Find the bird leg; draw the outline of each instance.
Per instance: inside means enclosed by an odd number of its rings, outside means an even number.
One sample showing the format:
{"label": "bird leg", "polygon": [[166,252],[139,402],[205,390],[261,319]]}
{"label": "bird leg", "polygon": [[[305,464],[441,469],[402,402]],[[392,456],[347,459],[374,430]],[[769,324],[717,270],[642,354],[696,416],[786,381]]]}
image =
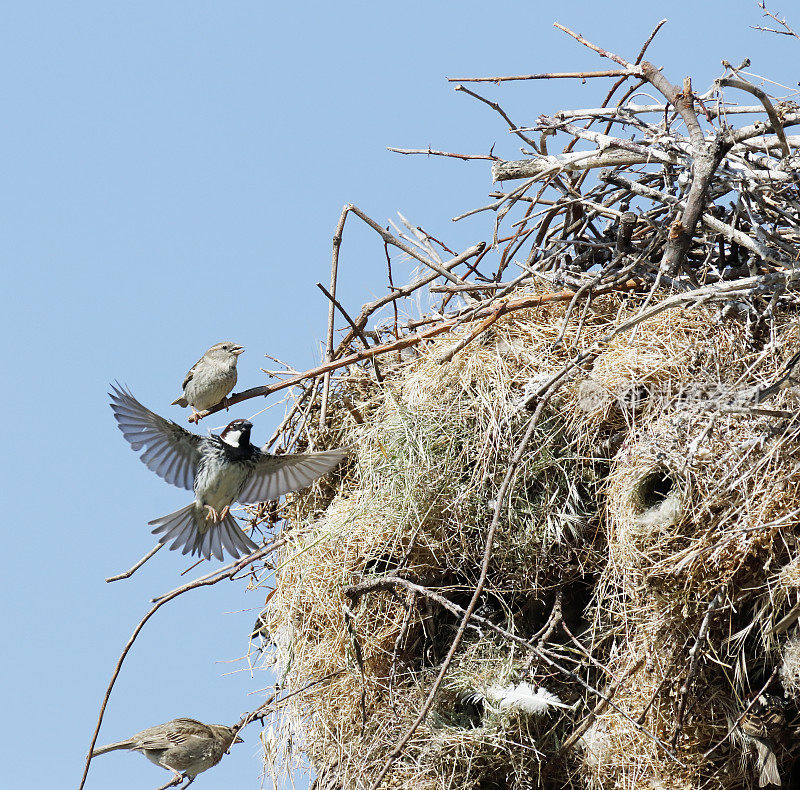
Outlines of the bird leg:
{"label": "bird leg", "polygon": [[221,511],[217,511],[211,506],[205,503],[204,507],[208,510],[205,520],[214,523],[218,523],[225,519],[229,512],[230,508],[229,506],[225,506]]}
{"label": "bird leg", "polygon": [[185,776],[171,768],[161,765],[173,773],[173,778],[167,783],[156,789],[159,790],[167,790],[167,788],[174,787],[181,784],[184,780]]}

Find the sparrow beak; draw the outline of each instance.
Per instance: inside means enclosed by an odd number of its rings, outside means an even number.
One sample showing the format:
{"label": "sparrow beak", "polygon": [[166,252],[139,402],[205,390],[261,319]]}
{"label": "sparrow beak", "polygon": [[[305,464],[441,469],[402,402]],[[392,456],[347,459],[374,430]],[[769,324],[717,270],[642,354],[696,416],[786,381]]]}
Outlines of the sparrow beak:
{"label": "sparrow beak", "polygon": [[235,744],[244,742],[242,738],[237,735],[234,740],[233,743]]}
{"label": "sparrow beak", "polygon": [[234,354],[238,356],[245,352],[245,348],[241,346],[237,346],[232,352]]}

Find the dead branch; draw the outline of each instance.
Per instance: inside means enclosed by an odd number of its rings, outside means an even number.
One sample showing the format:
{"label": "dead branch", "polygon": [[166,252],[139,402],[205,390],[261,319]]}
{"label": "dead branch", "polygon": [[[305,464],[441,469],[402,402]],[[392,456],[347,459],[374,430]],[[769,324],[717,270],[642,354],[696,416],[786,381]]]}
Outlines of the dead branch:
{"label": "dead branch", "polygon": [[392,147],[387,147],[387,150],[393,152],[405,155],[418,155],[435,156],[455,158],[465,161],[476,160],[484,160],[497,161],[499,157],[489,154],[462,154],[433,150],[431,148],[425,149],[404,149]]}
{"label": "dead branch", "polygon": [[628,69],[611,69],[613,70],[568,72],[553,72],[512,76],[447,78],[447,82],[458,82],[493,83],[498,84],[503,82],[550,79],[583,79],[614,76],[631,76],[636,74]]}
{"label": "dead branch", "polygon": [[131,576],[143,565],[162,548],[164,544],[159,543],[155,546],[127,571],[107,578],[104,580],[108,583],[127,578]]}
{"label": "dead branch", "polygon": [[106,709],[114,686],[127,656],[138,636],[146,624],[160,608],[172,600],[190,591],[201,587],[212,586],[225,579],[233,579],[239,571],[269,554],[281,545],[284,541],[278,541],[264,547],[242,559],[236,561],[216,571],[208,577],[195,580],[180,587],[161,597],[157,601],[148,611],[134,629],[115,666],[101,705],[97,723],[90,744],[81,781],[78,790],[83,790],[88,774],[93,752],[95,748]]}

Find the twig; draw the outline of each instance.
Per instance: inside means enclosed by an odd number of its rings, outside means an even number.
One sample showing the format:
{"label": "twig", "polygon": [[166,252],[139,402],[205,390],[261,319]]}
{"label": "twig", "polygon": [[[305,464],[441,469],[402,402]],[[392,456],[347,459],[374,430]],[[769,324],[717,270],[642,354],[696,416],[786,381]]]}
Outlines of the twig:
{"label": "twig", "polygon": [[[332,241],[332,253],[330,291],[328,295],[331,301],[329,305],[325,361],[330,362],[333,357],[333,343],[336,287],[337,283],[339,252],[340,252],[345,222],[350,208],[347,204],[342,211]],[[330,385],[330,372],[326,372],[323,377],[323,382],[319,421],[320,429],[324,429],[327,421],[327,408]]]}
{"label": "twig", "polygon": [[719,78],[716,83],[722,86],[734,88],[748,92],[757,97],[761,102],[770,120],[773,129],[779,141],[784,157],[791,157],[791,151],[787,140],[785,131],[778,115],[769,97],[764,91],[744,80],[727,78]]}
{"label": "twig", "polygon": [[780,671],[780,664],[773,669],[768,679],[746,707],[742,711],[734,723],[723,738],[715,744],[702,755],[702,760],[707,760],[710,755],[720,746],[726,742],[759,698],[769,687]]}
{"label": "twig", "polygon": [[482,322],[437,360],[439,364],[445,364],[451,361],[453,357],[475,339],[482,334],[496,322],[506,311],[506,303],[501,303],[493,312],[493,313]]}
{"label": "twig", "polygon": [[533,140],[518,130],[518,128],[497,102],[492,101],[465,87],[461,84],[457,84],[453,90],[463,92],[482,102],[498,113],[507,123],[511,132],[515,134],[526,143],[531,146],[534,151],[538,151],[538,146]]}
{"label": "twig", "polygon": [[456,158],[464,161],[475,160],[486,160],[495,161],[500,158],[491,154],[487,155],[463,154],[433,150],[430,147],[426,149],[404,149],[392,147],[387,147],[387,150],[393,152],[405,155],[421,155],[447,157]]}
{"label": "twig", "polygon": [[669,21],[665,18],[658,22],[644,43],[634,62],[636,65],[640,64],[648,48],[663,25]]}
{"label": "twig", "polygon": [[[369,343],[362,329],[357,326],[347,312],[335,297],[318,281],[317,286],[340,312],[345,319],[350,325],[354,333],[362,342],[366,349],[370,348]],[[378,382],[384,381],[378,366],[377,360],[373,359],[373,364]]]}
{"label": "twig", "polygon": [[237,733],[257,719],[263,719],[266,715],[267,708],[273,705],[277,706],[282,705],[289,699],[303,693],[309,689],[333,678],[343,674],[345,670],[337,670],[315,680],[308,682],[300,688],[292,691],[281,697],[280,690],[276,691],[272,694],[256,709],[242,715],[237,723],[233,725],[232,729]]}
{"label": "twig", "polygon": [[715,595],[709,604],[697,634],[697,638],[689,652],[689,664],[686,677],[679,691],[679,701],[676,716],[676,723],[671,742],[674,749],[676,747],[683,725],[684,716],[691,686],[694,679],[701,645],[706,639],[713,614],[722,605],[724,594],[724,589],[720,589]]}
{"label": "twig", "polygon": [[127,578],[131,576],[144,564],[162,548],[164,544],[158,543],[134,565],[126,572],[106,578],[105,581],[108,583]]}
{"label": "twig", "polygon": [[562,755],[568,751],[576,744],[598,716],[604,712],[620,687],[635,674],[644,663],[644,659],[639,659],[620,679],[615,681],[608,685],[604,692],[605,698],[601,699],[597,704],[584,718],[580,723],[563,742],[559,750],[558,755]]}
{"label": "twig", "polygon": [[530,80],[555,79],[585,79],[597,77],[626,76],[631,76],[632,72],[628,69],[615,69],[613,70],[539,73],[533,74],[512,76],[447,78],[448,82],[494,83],[498,84],[502,82]]}
{"label": "twig", "polygon": [[629,63],[619,56],[613,53],[603,49],[587,40],[580,35],[559,23],[554,23],[554,27],[558,28],[572,37],[585,46],[594,51],[602,57],[612,60],[625,68],[626,72],[634,76],[642,76],[641,69]]}
{"label": "twig", "polygon": [[781,30],[767,28],[760,26],[750,26],[754,29],[766,32],[770,32],[781,35],[785,35],[797,38],[800,38],[800,37],[787,23],[785,19],[781,19],[773,12],[769,11],[766,7],[764,0],[759,0],[758,7],[765,11],[764,15],[774,20],[774,21],[785,29]]}
{"label": "twig", "polygon": [[[267,396],[281,390],[298,384],[309,378],[385,354],[415,345],[425,340],[449,331],[458,324],[461,319],[457,317],[442,322],[415,334],[405,336],[396,341],[367,349],[316,367],[289,379],[269,385],[252,388],[242,392],[229,395],[226,402],[231,405],[253,398]],[[575,291],[563,291],[556,293],[528,296],[508,301],[505,308],[506,312],[536,307],[545,304],[572,300]],[[621,290],[632,290],[640,284],[632,280],[617,286],[596,290],[594,296]],[[476,310],[468,320],[479,320],[492,314],[497,306],[487,306]],[[225,406],[219,405],[199,414],[202,418],[219,411]]]}

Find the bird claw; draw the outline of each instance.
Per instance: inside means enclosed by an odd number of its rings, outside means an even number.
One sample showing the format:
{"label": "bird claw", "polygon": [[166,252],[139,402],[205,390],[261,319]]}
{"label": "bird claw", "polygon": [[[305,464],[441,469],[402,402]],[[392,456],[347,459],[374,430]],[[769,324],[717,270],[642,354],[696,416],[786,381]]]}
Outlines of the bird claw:
{"label": "bird claw", "polygon": [[221,511],[217,511],[211,506],[207,504],[205,506],[208,512],[205,520],[214,523],[218,523],[224,520],[229,513],[230,507],[226,505]]}
{"label": "bird claw", "polygon": [[188,418],[189,423],[199,423],[200,420],[209,415],[209,410],[197,411],[192,405],[192,414]]}

